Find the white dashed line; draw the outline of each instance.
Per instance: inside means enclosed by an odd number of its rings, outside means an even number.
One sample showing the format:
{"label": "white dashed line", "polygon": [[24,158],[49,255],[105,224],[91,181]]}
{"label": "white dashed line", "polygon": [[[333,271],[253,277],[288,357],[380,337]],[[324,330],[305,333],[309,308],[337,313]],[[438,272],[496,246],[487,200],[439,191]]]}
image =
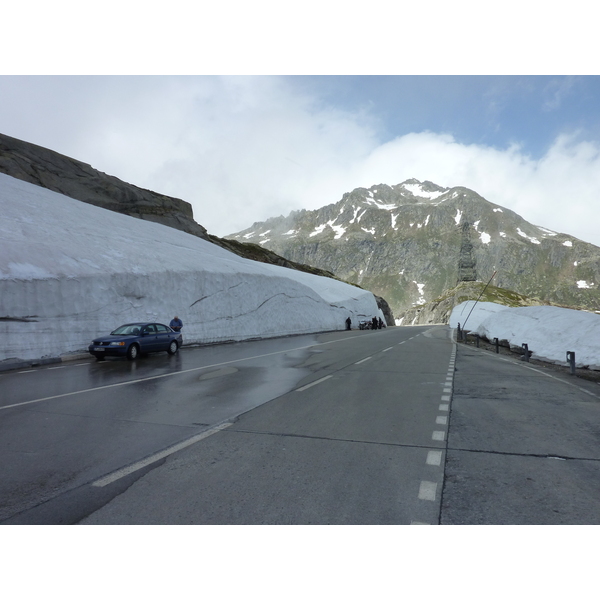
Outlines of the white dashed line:
{"label": "white dashed line", "polygon": [[434,431],[432,434],[432,440],[437,441],[444,441],[445,437],[445,432],[443,431]]}
{"label": "white dashed line", "polygon": [[434,466],[440,466],[442,457],[442,451],[438,450],[430,450],[427,455],[426,464]]}
{"label": "white dashed line", "polygon": [[303,391],[315,385],[319,384],[332,377],[332,375],[328,375],[328,376],[322,378],[304,386],[295,390],[297,392]]}
{"label": "white dashed line", "polygon": [[428,481],[421,481],[419,491],[418,498],[422,500],[433,501],[436,499],[437,483]]}
{"label": "white dashed line", "polygon": [[353,364],[358,365],[367,361],[371,359],[372,357],[370,356],[355,363]]}
{"label": "white dashed line", "polygon": [[441,398],[442,402],[443,401],[449,402],[451,397],[452,396],[446,395],[442,395]]}
{"label": "white dashed line", "polygon": [[436,419],[436,424],[443,425],[447,425],[447,417],[445,416],[437,416]]}
{"label": "white dashed line", "polygon": [[447,404],[442,404],[439,406],[439,410],[442,411],[448,411],[449,409],[449,405]]}

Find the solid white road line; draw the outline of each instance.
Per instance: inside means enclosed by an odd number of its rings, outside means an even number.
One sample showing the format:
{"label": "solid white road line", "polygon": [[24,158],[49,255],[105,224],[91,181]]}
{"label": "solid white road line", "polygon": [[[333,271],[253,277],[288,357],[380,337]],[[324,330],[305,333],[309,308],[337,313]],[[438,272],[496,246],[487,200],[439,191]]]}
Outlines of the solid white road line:
{"label": "solid white road line", "polygon": [[[164,374],[153,376],[102,386],[80,390],[48,397],[46,397],[0,407],[0,410],[51,400],[89,392],[138,383],[153,380],[184,374],[210,368],[266,357],[298,350],[311,348],[320,344],[311,344],[311,345],[270,353],[222,362]],[[336,340],[333,342],[324,342],[323,345],[336,342],[342,340]],[[22,371],[25,372],[34,372],[32,371]]]}
{"label": "solid white road line", "polygon": [[149,465],[176,452],[196,443],[232,425],[232,423],[224,423],[175,445],[134,464],[116,471],[92,483],[93,487],[104,487],[109,484]]}
{"label": "solid white road line", "polygon": [[[358,336],[349,336],[351,337],[319,343],[315,343],[305,346],[298,347],[265,354],[252,356],[193,368],[123,382],[56,395],[4,406],[0,406],[0,410],[23,406],[30,404],[91,392],[99,390],[117,387],[153,380],[180,375],[205,369],[272,356],[320,346],[342,342]],[[37,370],[29,370],[27,371],[22,371],[19,373],[37,372]],[[82,366],[89,363],[81,363]]]}

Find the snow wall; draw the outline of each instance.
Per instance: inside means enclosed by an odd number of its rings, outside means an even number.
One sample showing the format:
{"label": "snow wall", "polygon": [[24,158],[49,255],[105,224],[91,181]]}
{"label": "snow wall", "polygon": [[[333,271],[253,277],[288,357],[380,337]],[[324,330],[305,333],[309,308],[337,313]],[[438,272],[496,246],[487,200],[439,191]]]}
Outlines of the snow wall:
{"label": "snow wall", "polygon": [[212,343],[345,329],[345,319],[350,315],[354,328],[362,320],[382,315],[372,293],[332,279],[244,259],[195,236],[161,225],[98,208],[0,173],[0,361],[12,359],[32,360],[86,350],[93,337],[108,333],[123,323],[150,320],[168,324],[176,314],[184,321],[184,344]]}
{"label": "snow wall", "polygon": [[[579,368],[586,367],[600,371],[600,315],[588,312],[551,306],[537,306],[512,308],[493,303],[478,303],[466,323],[466,329],[491,341],[495,338],[508,341],[511,346],[520,348],[526,342],[533,358],[567,366],[566,355],[567,351],[575,352],[576,364]],[[450,319],[450,327],[457,327],[458,322],[462,325],[473,307],[474,301],[468,301],[457,306],[453,309]]]}

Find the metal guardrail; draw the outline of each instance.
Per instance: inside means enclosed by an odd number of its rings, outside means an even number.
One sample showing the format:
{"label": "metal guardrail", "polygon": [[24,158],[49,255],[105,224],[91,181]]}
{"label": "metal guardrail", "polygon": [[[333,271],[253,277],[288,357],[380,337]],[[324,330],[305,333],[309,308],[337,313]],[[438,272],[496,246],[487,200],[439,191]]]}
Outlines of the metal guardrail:
{"label": "metal guardrail", "polygon": [[[481,336],[477,333],[472,333],[461,327],[460,322],[457,325],[457,340],[468,344],[468,337],[474,338],[474,342],[477,348],[479,349]],[[566,362],[569,367],[571,375],[576,375],[576,360],[574,351],[566,351]],[[529,350],[528,343],[522,343],[521,346],[522,353],[521,360],[529,363],[534,351]],[[499,354],[500,340],[495,336],[490,343],[485,337],[484,339],[494,346],[494,350],[496,354]],[[512,351],[510,346],[507,348]]]}

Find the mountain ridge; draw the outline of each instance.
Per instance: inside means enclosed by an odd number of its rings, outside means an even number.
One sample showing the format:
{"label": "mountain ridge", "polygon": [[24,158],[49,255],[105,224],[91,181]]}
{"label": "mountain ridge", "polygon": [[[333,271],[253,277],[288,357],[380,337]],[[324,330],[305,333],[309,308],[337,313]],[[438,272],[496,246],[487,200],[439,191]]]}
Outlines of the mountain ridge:
{"label": "mountain ridge", "polygon": [[274,217],[225,237],[259,244],[286,258],[332,271],[346,281],[360,285],[387,299],[395,315],[399,318],[407,311],[437,299],[459,282],[459,264],[466,248],[473,258],[476,279],[487,281],[496,270],[495,285],[533,298],[544,303],[596,310],[600,310],[598,287],[600,280],[600,248],[569,235],[531,224],[512,210],[491,202],[465,186],[443,187],[432,182],[409,179],[396,185],[379,184],[345,193],[339,201],[314,210],[293,211],[287,216]]}

